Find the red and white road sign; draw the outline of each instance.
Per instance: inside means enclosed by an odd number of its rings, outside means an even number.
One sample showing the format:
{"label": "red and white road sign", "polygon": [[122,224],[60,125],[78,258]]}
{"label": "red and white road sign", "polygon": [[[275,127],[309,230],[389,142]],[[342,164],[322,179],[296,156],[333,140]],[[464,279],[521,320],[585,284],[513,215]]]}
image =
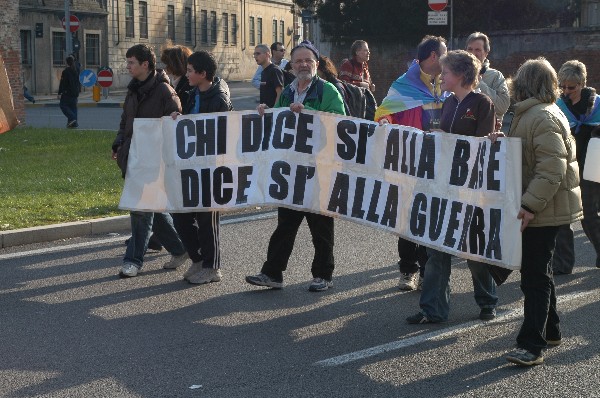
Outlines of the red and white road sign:
{"label": "red and white road sign", "polygon": [[[76,32],[79,28],[80,22],[77,16],[73,15],[70,15],[70,32]],[[65,18],[63,17],[61,21],[63,29],[67,30],[66,29],[65,22]]]}
{"label": "red and white road sign", "polygon": [[105,87],[109,87],[112,85],[113,81],[113,75],[111,71],[107,69],[106,69],[99,71],[97,75],[97,82],[100,86]]}
{"label": "red and white road sign", "polygon": [[428,4],[431,10],[436,11],[441,11],[445,9],[448,4],[448,0],[428,0]]}

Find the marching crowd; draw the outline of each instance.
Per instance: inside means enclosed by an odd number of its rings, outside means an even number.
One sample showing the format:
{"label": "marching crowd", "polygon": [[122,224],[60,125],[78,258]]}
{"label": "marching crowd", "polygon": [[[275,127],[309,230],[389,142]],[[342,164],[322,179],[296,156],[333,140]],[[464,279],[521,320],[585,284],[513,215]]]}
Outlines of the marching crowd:
{"label": "marching crowd", "polygon": [[[415,59],[406,72],[393,82],[384,100],[377,106],[373,94],[375,90],[368,64],[371,54],[367,42],[358,39],[351,45],[351,57],[343,61],[339,69],[309,41],[304,41],[292,48],[289,61],[285,59],[286,47],[281,43],[256,46],[253,54],[258,67],[252,82],[259,91],[258,113],[263,116],[265,109],[284,107],[296,112],[306,109],[353,116],[378,122],[411,126],[427,132],[433,131],[487,138],[493,141],[503,136],[522,138],[522,196],[519,214],[522,235],[521,288],[524,294],[524,320],[517,337],[517,348],[505,356],[508,361],[525,366],[543,363],[543,349],[562,343],[553,274],[570,274],[575,263],[572,223],[581,220],[585,233],[596,251],[596,267],[600,267],[600,183],[582,179],[588,141],[594,136],[600,136],[599,101],[595,89],[586,86],[587,71],[584,64],[576,60],[566,61],[557,72],[545,58],[528,59],[507,82],[501,72],[489,66],[490,40],[485,34],[476,31],[467,38],[465,50],[448,51],[445,38],[426,35],[418,45]],[[166,69],[157,69],[155,52],[146,44],[138,44],[127,50],[127,68],[132,78],[124,104],[119,131],[112,147],[113,156],[125,177],[134,119],[233,111],[228,85],[216,75],[218,65],[213,55],[205,51],[193,51],[181,45],[162,49],[161,60]],[[144,256],[149,247],[165,248],[172,256],[162,268],[175,269],[192,260],[183,278],[194,285],[221,281],[221,265],[218,211],[169,214],[131,211],[132,235],[128,242],[119,276],[136,277],[143,265]],[[281,207],[278,211],[277,226],[270,239],[265,262],[258,274],[245,277],[249,284],[279,289],[284,285],[284,275],[300,225],[306,218],[314,247],[309,290],[319,292],[333,288],[334,258],[334,220],[327,216]],[[420,291],[420,310],[405,320],[411,324],[438,323],[449,320],[451,255],[398,238],[399,289]],[[498,300],[496,288],[508,276],[491,265],[468,260],[476,302],[480,308],[479,318],[485,321],[495,319]],[[514,117],[507,133],[500,132],[503,118],[513,99]]]}

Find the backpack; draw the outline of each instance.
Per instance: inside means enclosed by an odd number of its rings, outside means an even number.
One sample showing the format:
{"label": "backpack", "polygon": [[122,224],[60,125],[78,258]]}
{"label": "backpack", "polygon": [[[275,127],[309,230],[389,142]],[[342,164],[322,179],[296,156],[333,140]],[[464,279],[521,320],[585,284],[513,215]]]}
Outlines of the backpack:
{"label": "backpack", "polygon": [[349,112],[349,116],[357,117],[363,119],[370,120],[374,120],[375,114],[377,107],[376,101],[371,91],[365,88],[356,86],[352,84],[342,81],[340,82],[345,92],[345,101]]}

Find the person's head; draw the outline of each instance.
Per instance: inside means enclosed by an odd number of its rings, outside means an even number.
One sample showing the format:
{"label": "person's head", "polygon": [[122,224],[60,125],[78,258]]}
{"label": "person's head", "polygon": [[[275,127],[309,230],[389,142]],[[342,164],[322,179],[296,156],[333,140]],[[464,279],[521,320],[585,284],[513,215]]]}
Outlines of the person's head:
{"label": "person's head", "polygon": [[69,55],[66,59],[66,63],[68,67],[74,67],[75,63],[75,60],[73,56]]}
{"label": "person's head", "polygon": [[317,67],[319,56],[319,52],[309,40],[305,40],[293,48],[291,52],[291,59],[293,72],[299,80],[305,81],[310,80],[316,76]]}
{"label": "person's head", "polygon": [[577,102],[581,97],[581,90],[586,86],[587,76],[587,72],[585,64],[577,60],[569,60],[562,65],[558,72],[559,87],[563,94],[563,96],[568,98],[572,101]]}
{"label": "person's head", "polygon": [[481,62],[472,54],[463,50],[454,50],[447,53],[440,58],[440,64],[442,68],[442,72],[441,76],[442,82],[441,86],[442,90],[455,92],[458,87],[468,89],[472,89],[476,86],[478,82],[477,78],[481,67]]}
{"label": "person's head", "polygon": [[322,55],[319,58],[317,73],[321,78],[329,82],[336,82],[338,73],[336,68],[332,61],[326,56]]}
{"label": "person's head", "polygon": [[138,44],[129,48],[126,53],[127,63],[127,69],[132,77],[139,80],[144,80],[149,74],[155,70],[156,58],[152,48],[146,44]]}
{"label": "person's head", "polygon": [[422,40],[417,49],[417,59],[422,70],[426,73],[433,76],[439,75],[441,72],[441,68],[439,64],[439,58],[447,53],[446,41],[443,37],[427,35]]}
{"label": "person's head", "polygon": [[192,53],[188,58],[186,78],[187,77],[191,86],[199,86],[205,83],[213,81],[217,68],[217,62],[212,54],[204,50],[200,50]]}
{"label": "person's head", "polygon": [[362,40],[357,40],[352,43],[351,50],[352,57],[353,57],[359,62],[368,62],[370,57],[370,52],[367,41]]}
{"label": "person's head", "polygon": [[509,90],[512,98],[518,102],[531,98],[535,98],[544,103],[554,103],[558,97],[558,82],[556,72],[549,62],[541,56],[540,58],[528,60],[520,66],[514,77],[508,80]]}
{"label": "person's head", "polygon": [[271,62],[271,51],[269,47],[263,44],[258,44],[255,48],[253,55],[257,64],[264,67],[268,66]]}
{"label": "person's head", "polygon": [[466,50],[474,55],[483,63],[487,57],[491,49],[490,44],[489,38],[484,33],[478,32],[474,32],[467,38],[466,45],[467,43]]}
{"label": "person's head", "polygon": [[286,50],[284,45],[279,42],[275,42],[271,44],[270,49],[273,63],[279,64],[283,58]]}
{"label": "person's head", "polygon": [[165,69],[167,73],[172,75],[177,78],[185,75],[186,73],[187,63],[188,57],[192,54],[192,50],[187,47],[179,45],[166,48],[162,51],[161,58],[161,62],[165,64]]}

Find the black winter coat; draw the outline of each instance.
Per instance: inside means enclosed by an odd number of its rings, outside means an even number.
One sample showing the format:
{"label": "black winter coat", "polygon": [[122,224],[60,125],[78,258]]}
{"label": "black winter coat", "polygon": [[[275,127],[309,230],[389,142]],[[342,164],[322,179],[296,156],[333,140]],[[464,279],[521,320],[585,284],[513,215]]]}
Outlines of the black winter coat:
{"label": "black winter coat", "polygon": [[[230,99],[230,94],[228,86],[224,80],[218,77],[215,77],[211,87],[208,91],[200,92],[200,108],[199,113],[208,113],[233,111],[234,109]],[[194,88],[188,92],[189,97],[186,105],[183,110],[183,114],[190,114],[193,110],[195,106],[195,101],[196,89]]]}

